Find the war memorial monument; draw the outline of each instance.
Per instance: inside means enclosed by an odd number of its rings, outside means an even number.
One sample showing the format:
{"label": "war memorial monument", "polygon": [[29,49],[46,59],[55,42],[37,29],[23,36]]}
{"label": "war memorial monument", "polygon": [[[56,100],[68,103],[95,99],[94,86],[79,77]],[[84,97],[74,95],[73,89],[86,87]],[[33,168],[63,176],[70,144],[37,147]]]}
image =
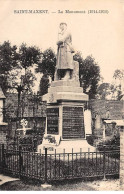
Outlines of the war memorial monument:
{"label": "war memorial monument", "polygon": [[85,130],[86,118],[84,124],[84,106],[86,102],[88,102],[89,98],[87,94],[83,93],[83,89],[80,85],[79,78],[79,63],[73,60],[73,53],[75,52],[72,45],[72,37],[70,32],[68,32],[66,23],[61,23],[59,27],[60,27],[60,32],[59,32],[57,45],[58,45],[57,53],[57,57],[56,68],[54,78],[48,90],[48,93],[43,96],[43,101],[47,101],[47,109],[46,126],[45,133],[43,138],[43,142],[38,147],[38,152],[43,153],[46,147],[49,153],[55,152],[55,149],[57,153],[63,153],[63,148],[67,152],[71,152],[73,147],[73,152],[79,152],[80,150],[84,151],[88,151],[89,148],[92,152],[95,149],[87,143]]}

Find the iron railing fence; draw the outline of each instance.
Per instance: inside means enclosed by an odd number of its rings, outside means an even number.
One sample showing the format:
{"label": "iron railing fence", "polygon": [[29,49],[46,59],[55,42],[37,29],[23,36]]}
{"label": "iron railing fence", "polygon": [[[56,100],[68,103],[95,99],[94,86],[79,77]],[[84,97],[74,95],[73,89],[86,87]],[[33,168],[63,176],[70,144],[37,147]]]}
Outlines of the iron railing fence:
{"label": "iron railing fence", "polygon": [[71,153],[66,153],[64,150],[63,153],[56,153],[56,149],[54,154],[48,154],[47,152],[47,148],[45,148],[45,152],[44,154],[35,152],[31,152],[22,150],[20,146],[19,149],[8,149],[3,146],[5,145],[0,145],[0,171],[3,173],[9,173],[15,176],[20,177],[27,177],[37,179],[43,182],[48,182],[54,180],[73,179],[78,178],[99,177],[104,178],[108,176],[119,176],[120,162],[119,156],[120,154],[120,150],[118,149],[111,151],[113,152],[109,151],[103,150],[105,151],[87,152],[82,152],[80,149],[80,152],[76,153],[73,152],[73,148]]}

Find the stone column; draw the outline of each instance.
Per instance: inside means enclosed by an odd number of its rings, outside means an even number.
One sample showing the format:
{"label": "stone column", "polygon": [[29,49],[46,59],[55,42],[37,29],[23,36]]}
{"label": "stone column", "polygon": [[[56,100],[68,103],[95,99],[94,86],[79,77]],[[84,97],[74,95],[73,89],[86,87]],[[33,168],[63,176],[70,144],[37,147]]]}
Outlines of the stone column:
{"label": "stone column", "polygon": [[84,119],[85,133],[85,137],[88,133],[88,136],[90,134],[91,136],[92,132],[92,131],[91,127],[92,129],[91,124],[91,110],[88,109],[84,111]]}
{"label": "stone column", "polygon": [[61,104],[59,107],[59,134],[61,137],[62,139],[62,118],[63,120],[62,116],[63,112],[63,108]]}
{"label": "stone column", "polygon": [[47,134],[47,118],[46,116],[46,120],[45,129],[45,134]]}
{"label": "stone column", "polygon": [[0,99],[0,123],[4,122],[3,121],[3,99]]}
{"label": "stone column", "polygon": [[120,189],[123,190],[124,190],[124,125],[122,128],[121,126],[120,133]]}
{"label": "stone column", "polygon": [[106,125],[104,121],[103,128],[103,139],[105,139],[105,135]]}

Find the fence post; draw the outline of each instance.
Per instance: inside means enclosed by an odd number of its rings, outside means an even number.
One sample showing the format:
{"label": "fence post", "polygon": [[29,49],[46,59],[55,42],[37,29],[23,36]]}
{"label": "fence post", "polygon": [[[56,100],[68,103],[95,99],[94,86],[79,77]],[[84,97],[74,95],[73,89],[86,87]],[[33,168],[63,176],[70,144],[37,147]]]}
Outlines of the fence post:
{"label": "fence post", "polygon": [[40,185],[42,186],[40,187],[47,188],[48,188],[52,186],[53,185],[48,184],[47,181],[47,148],[45,148],[45,167],[44,165],[45,169],[45,183]]}
{"label": "fence post", "polygon": [[105,164],[106,166],[105,161],[106,163],[105,158],[105,146],[103,146],[103,176],[104,174],[103,180],[106,181],[107,179],[106,180],[105,168]]}
{"label": "fence post", "polygon": [[2,170],[4,173],[5,161],[5,157],[4,148],[4,144],[2,144]]}
{"label": "fence post", "polygon": [[45,183],[47,183],[47,148],[45,148]]}
{"label": "fence post", "polygon": [[22,150],[22,148],[23,147],[19,146],[19,178],[21,175],[21,171],[23,163],[23,159],[21,154]]}
{"label": "fence post", "polygon": [[73,176],[73,147],[72,149],[72,178]]}

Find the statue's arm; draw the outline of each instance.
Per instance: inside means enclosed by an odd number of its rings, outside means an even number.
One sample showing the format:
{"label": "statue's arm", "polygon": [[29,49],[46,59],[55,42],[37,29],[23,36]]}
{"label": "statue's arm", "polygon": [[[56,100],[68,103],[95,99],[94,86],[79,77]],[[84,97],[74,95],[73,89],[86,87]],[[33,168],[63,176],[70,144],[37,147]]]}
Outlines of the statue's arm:
{"label": "statue's arm", "polygon": [[71,35],[69,32],[67,32],[57,41],[57,45],[60,45],[64,43],[65,41],[66,43],[66,39],[72,36]]}

